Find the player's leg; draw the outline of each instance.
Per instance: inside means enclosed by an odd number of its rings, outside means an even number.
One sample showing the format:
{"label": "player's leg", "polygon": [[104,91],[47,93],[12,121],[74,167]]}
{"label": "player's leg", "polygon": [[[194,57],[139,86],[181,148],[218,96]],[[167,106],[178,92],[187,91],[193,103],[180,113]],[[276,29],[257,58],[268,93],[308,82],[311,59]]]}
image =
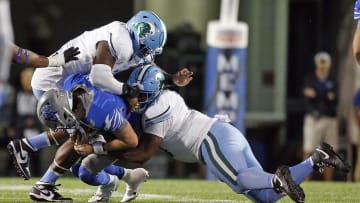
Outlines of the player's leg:
{"label": "player's leg", "polygon": [[[293,199],[302,200],[304,195],[302,190],[299,186],[295,184],[291,178],[289,169],[286,167],[280,167],[275,174],[266,173],[256,159],[252,152],[248,143],[242,134],[234,127],[229,124],[221,122],[216,122],[210,130],[201,147],[202,156],[208,168],[221,180],[229,185],[236,193],[244,193],[250,190],[265,189],[274,189],[288,193]],[[253,200],[266,200],[266,196],[254,196]]]}
{"label": "player's leg", "polygon": [[[294,166],[290,167],[291,175],[293,180],[298,184],[302,183],[312,172],[321,171],[326,167],[335,168],[341,172],[345,173],[349,172],[350,168],[349,164],[344,161],[332,148],[331,146],[325,143],[322,143],[312,152],[311,156],[302,162]],[[254,200],[258,200],[260,202],[275,202],[282,198],[284,195],[278,193],[271,189],[267,189],[263,190],[252,190],[248,191],[245,195]]]}
{"label": "player's leg", "polygon": [[[275,202],[285,196],[284,194],[277,192],[273,189],[260,189],[256,190],[250,190],[245,193],[246,196],[256,202]],[[292,179],[294,180],[296,184],[300,184],[302,182],[314,171],[313,166],[313,164],[310,158],[309,158],[304,161],[296,165],[289,168],[291,175]]]}
{"label": "player's leg", "polygon": [[72,167],[72,171],[74,175],[78,177],[84,182],[90,185],[96,186],[108,184],[109,182],[109,174],[107,173],[103,170],[106,166],[110,165],[116,161],[116,159],[112,157],[104,155],[90,154],[82,159],[81,163],[73,165]]}
{"label": "player's leg", "polygon": [[73,166],[72,169],[73,174],[78,177],[84,182],[90,185],[99,185],[98,189],[94,196],[89,199],[89,202],[103,201],[107,201],[110,199],[112,192],[116,190],[119,184],[119,178],[125,181],[127,185],[126,191],[124,196],[122,202],[129,201],[135,199],[138,195],[139,186],[146,180],[148,176],[148,172],[142,168],[130,169],[126,169],[120,166],[112,165],[115,161],[115,158],[103,155],[97,155],[93,154],[86,157],[81,163],[81,165],[78,164]]}
{"label": "player's leg", "polygon": [[79,156],[74,149],[74,143],[69,139],[62,145],[61,145],[57,151],[53,162],[46,172],[37,183],[33,186],[32,190],[29,194],[31,199],[35,201],[72,201],[72,199],[61,196],[56,190],[55,182],[67,171],[68,171],[73,164],[79,159]]}
{"label": "player's leg", "polygon": [[[115,165],[111,165],[104,169],[107,173],[111,174],[116,175],[121,179],[125,181],[126,185],[126,189],[121,201],[122,202],[128,202],[132,200],[136,199],[139,194],[140,185],[144,182],[146,182],[146,181],[149,176],[148,172],[146,169],[142,168],[128,169]],[[117,174],[123,174],[122,178]]]}
{"label": "player's leg", "polygon": [[30,154],[43,148],[54,145],[58,145],[64,143],[68,138],[68,134],[63,130],[58,130],[56,131],[50,131],[44,132],[38,135],[28,138],[16,139],[9,142],[7,148],[14,161],[14,165],[18,173],[27,180],[31,177],[29,166],[30,158]]}

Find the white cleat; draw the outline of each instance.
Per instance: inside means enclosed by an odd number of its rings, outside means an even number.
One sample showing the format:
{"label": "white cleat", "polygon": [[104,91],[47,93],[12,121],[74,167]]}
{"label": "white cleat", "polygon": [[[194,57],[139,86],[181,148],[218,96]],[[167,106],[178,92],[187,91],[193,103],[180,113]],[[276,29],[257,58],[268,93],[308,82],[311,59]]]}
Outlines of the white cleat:
{"label": "white cleat", "polygon": [[123,178],[123,179],[126,183],[126,190],[122,199],[121,202],[129,202],[137,198],[138,196],[138,191],[139,189],[141,184],[146,181],[149,176],[148,171],[143,168],[137,168],[135,169],[126,169],[126,172]]}
{"label": "white cleat", "polygon": [[108,202],[111,197],[112,193],[117,190],[117,189],[119,185],[119,181],[118,177],[114,175],[110,175],[110,181],[107,185],[103,185],[99,186],[96,192],[88,201],[89,202]]}

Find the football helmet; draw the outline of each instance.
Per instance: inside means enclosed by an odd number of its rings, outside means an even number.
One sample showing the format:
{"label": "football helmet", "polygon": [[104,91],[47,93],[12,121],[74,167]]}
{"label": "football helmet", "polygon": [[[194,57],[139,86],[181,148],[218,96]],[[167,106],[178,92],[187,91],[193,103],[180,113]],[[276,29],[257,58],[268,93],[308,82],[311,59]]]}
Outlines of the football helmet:
{"label": "football helmet", "polygon": [[153,65],[144,65],[146,66],[136,68],[131,74],[127,82],[130,86],[138,86],[139,90],[139,95],[138,97],[139,101],[137,109],[135,109],[134,113],[142,113],[147,107],[150,104],[157,98],[164,86],[165,76],[162,70],[158,66],[151,64]]}
{"label": "football helmet", "polygon": [[52,129],[54,129],[60,126],[66,128],[76,128],[78,125],[76,118],[72,112],[72,99],[71,95],[67,92],[62,90],[57,90],[53,89],[48,91],[43,94],[38,102],[37,109],[37,113],[38,117],[42,124]]}
{"label": "football helmet", "polygon": [[138,11],[127,23],[127,27],[129,31],[132,40],[134,51],[134,56],[135,62],[139,65],[145,64],[154,61],[154,57],[161,54],[167,38],[167,31],[166,27],[164,23],[154,12],[148,11]]}

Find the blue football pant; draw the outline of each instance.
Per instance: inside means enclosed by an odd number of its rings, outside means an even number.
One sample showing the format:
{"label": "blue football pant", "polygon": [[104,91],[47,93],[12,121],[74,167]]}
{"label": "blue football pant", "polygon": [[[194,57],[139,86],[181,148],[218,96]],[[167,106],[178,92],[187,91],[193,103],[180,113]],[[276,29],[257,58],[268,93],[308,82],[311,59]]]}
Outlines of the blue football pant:
{"label": "blue football pant", "polygon": [[115,158],[109,156],[103,155],[90,154],[81,161],[81,163],[74,164],[72,167],[72,171],[73,175],[81,179],[84,183],[95,186],[108,184],[110,179],[109,174],[116,175],[121,180],[124,175],[125,170],[123,167],[112,165],[116,160]]}

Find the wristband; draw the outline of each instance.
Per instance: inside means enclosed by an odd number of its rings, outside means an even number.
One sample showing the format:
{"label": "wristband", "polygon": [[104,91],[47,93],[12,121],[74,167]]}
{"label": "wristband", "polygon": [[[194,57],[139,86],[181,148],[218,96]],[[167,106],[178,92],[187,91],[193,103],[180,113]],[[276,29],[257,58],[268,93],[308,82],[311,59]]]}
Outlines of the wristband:
{"label": "wristband", "polygon": [[103,143],[101,142],[96,142],[91,146],[93,146],[93,150],[95,154],[106,155],[107,153],[107,151],[104,151],[103,147]]}
{"label": "wristband", "polygon": [[29,61],[29,55],[28,50],[25,49],[25,64],[28,65]]}
{"label": "wristband", "polygon": [[19,46],[18,51],[16,55],[16,58],[15,59],[16,63],[19,63],[21,59],[22,53],[22,47],[21,49]]}
{"label": "wristband", "polygon": [[48,66],[51,67],[56,67],[63,66],[65,63],[65,58],[63,54],[58,54],[48,57]]}

